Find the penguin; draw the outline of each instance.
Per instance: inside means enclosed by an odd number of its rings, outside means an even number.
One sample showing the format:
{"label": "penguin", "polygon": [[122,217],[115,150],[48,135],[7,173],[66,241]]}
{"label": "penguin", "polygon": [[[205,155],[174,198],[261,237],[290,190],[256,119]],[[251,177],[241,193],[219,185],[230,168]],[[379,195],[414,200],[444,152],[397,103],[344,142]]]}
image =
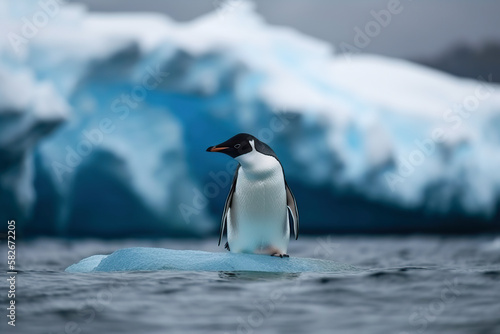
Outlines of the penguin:
{"label": "penguin", "polygon": [[299,216],[295,198],[286,181],[283,168],[275,152],[267,145],[252,135],[245,133],[240,133],[218,145],[209,147],[206,151],[223,153],[233,158],[239,163],[236,169],[229,194],[226,200],[222,217],[218,244],[219,247],[226,228],[227,230],[227,240],[226,247],[230,252],[241,253],[267,254],[272,256],[289,257],[287,251],[290,235],[290,224],[297,240],[299,229]]}

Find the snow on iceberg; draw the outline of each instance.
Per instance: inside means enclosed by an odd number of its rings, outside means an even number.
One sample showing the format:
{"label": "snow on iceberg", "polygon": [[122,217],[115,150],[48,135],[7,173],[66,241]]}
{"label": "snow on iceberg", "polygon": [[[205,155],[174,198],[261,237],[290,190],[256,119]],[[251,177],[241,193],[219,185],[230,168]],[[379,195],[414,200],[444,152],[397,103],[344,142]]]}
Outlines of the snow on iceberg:
{"label": "snow on iceberg", "polygon": [[187,250],[173,250],[169,249],[136,247],[118,250],[108,256],[102,255],[92,256],[68,267],[65,271],[74,273],[128,271],[178,270],[183,271],[216,271],[239,272],[245,271],[258,272],[283,273],[317,272],[352,273],[357,271],[356,267],[327,260],[300,258],[293,257],[287,258],[272,257],[268,255],[240,254],[227,252],[221,253]]}
{"label": "snow on iceberg", "polygon": [[[34,233],[116,236],[147,234],[178,235],[211,233],[216,227],[234,165],[225,157],[207,157],[204,148],[240,132],[252,133],[273,147],[282,162],[299,204],[303,231],[382,231],[467,230],[497,228],[500,176],[494,169],[500,162],[500,95],[498,87],[487,81],[460,79],[404,61],[365,55],[336,56],[327,44],[288,28],[271,26],[262,20],[249,5],[241,5],[222,17],[215,12],[188,23],[178,23],[157,14],[89,14],[80,6],[67,4],[36,36],[28,40],[21,55],[5,52],[0,54],[0,65],[32,72],[37,84],[49,86],[72,110],[69,120],[56,132],[38,145],[29,164],[35,176],[14,184],[24,191],[34,187],[37,195],[29,230]],[[23,32],[16,11],[4,11],[9,31]],[[24,14],[42,9],[25,0]]]}
{"label": "snow on iceberg", "polygon": [[46,136],[65,120],[69,109],[65,101],[54,89],[50,82],[37,82],[32,72],[28,69],[15,69],[9,68],[0,63],[0,220],[5,221],[13,219],[18,220],[21,229],[23,223],[29,216],[36,200],[36,195],[33,183],[34,181],[32,155],[34,147],[40,139]]}

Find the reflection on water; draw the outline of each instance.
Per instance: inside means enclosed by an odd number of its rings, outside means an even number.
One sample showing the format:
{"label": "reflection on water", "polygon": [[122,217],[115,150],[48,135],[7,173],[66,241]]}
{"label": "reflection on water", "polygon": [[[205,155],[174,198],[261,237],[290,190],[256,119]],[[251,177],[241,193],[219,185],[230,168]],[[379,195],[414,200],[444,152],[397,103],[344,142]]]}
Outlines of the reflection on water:
{"label": "reflection on water", "polygon": [[279,279],[277,280],[286,279],[294,279],[299,277],[301,273],[284,273],[280,272],[276,273],[268,272],[260,272],[242,271],[237,272],[219,272],[219,277],[225,279],[235,279],[255,281],[256,280],[268,280]]}

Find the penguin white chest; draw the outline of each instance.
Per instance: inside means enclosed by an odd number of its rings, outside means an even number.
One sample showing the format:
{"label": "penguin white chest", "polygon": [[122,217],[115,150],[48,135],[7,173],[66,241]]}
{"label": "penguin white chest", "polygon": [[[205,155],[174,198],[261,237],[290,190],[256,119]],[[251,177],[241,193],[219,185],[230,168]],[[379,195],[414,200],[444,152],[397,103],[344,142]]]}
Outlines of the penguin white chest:
{"label": "penguin white chest", "polygon": [[290,231],[288,223],[285,182],[282,168],[279,162],[273,157],[254,152],[252,152],[238,159],[242,166],[239,171],[228,222],[228,242],[232,252],[257,253],[269,253],[269,250],[275,250],[286,254]]}

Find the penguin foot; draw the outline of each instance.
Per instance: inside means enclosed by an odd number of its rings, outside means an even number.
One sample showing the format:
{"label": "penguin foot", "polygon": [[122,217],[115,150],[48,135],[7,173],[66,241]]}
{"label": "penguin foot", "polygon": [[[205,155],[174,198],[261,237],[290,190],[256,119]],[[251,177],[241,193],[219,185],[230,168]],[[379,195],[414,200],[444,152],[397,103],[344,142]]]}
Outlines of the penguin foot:
{"label": "penguin foot", "polygon": [[224,248],[228,250],[229,252],[230,250],[230,248],[228,242],[226,242]]}
{"label": "penguin foot", "polygon": [[288,258],[289,256],[288,254],[280,253],[275,253],[270,255],[273,256],[283,258],[283,257]]}

